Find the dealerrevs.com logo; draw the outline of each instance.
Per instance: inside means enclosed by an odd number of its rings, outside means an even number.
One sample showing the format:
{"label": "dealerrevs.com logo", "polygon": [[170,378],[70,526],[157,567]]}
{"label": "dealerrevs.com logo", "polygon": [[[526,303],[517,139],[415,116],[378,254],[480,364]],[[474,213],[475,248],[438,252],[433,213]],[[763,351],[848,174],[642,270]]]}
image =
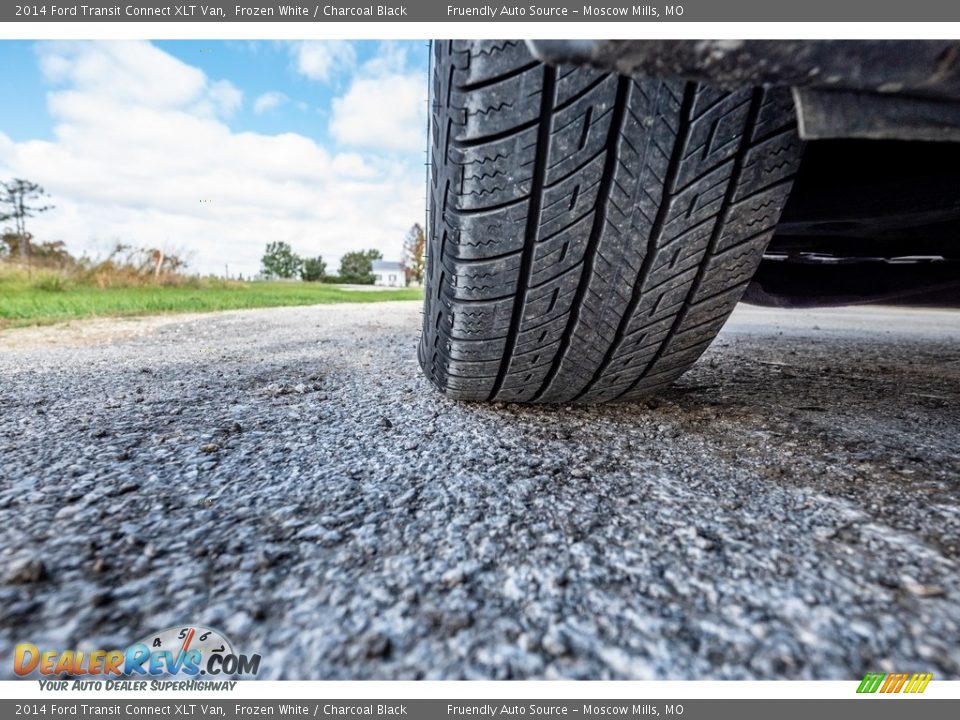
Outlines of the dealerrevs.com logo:
{"label": "dealerrevs.com logo", "polygon": [[221,676],[256,675],[259,669],[260,655],[236,654],[230,641],[219,631],[201,626],[189,625],[173,627],[149,635],[123,650],[100,650],[88,651],[45,649],[31,643],[17,644],[14,654],[14,672],[19,676],[38,674],[44,676],[171,676]]}

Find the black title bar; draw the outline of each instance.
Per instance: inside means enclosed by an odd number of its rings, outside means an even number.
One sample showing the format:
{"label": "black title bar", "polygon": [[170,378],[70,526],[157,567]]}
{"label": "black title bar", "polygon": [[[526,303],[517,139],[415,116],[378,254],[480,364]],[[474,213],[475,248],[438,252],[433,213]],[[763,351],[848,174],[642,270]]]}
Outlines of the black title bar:
{"label": "black title bar", "polygon": [[416,22],[482,21],[487,22],[788,22],[960,22],[960,4],[954,0],[804,0],[800,2],[773,2],[769,0],[684,0],[680,2],[628,2],[624,0],[601,0],[597,3],[578,0],[539,0],[535,2],[505,3],[464,1],[449,3],[442,0],[419,0],[378,4],[349,0],[333,3],[282,2],[276,0],[243,0],[227,3],[176,4],[160,2],[116,2],[108,0],[86,0],[82,2],[1,3],[0,22]]}

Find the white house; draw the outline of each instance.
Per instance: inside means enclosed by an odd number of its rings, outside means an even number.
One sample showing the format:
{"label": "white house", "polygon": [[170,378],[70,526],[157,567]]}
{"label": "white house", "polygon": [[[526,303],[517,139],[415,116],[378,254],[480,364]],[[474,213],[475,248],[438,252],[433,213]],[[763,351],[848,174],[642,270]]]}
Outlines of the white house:
{"label": "white house", "polygon": [[395,261],[372,260],[372,272],[375,277],[375,285],[389,287],[405,287],[404,271],[400,263]]}

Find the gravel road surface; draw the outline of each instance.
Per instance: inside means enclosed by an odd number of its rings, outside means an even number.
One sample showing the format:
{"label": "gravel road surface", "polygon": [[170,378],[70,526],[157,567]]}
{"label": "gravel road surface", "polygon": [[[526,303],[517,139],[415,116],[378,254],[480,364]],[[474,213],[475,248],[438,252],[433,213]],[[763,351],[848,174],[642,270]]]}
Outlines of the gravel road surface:
{"label": "gravel road surface", "polygon": [[434,393],[416,368],[417,303],[387,303],[261,310],[172,318],[0,333],[0,674],[10,676],[12,644],[25,641],[59,649],[123,647],[153,630],[191,621],[224,629],[238,650],[263,655],[262,678],[859,678],[866,671],[932,671],[936,677],[960,678],[960,313],[876,308],[801,312],[739,308],[713,347],[673,390],[650,402],[620,406],[551,407],[457,404]]}

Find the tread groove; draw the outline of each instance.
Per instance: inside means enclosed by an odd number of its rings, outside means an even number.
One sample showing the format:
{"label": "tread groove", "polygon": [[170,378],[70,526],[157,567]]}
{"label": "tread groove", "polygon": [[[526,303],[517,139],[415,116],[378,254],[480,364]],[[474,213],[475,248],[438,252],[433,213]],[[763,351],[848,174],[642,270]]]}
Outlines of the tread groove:
{"label": "tread groove", "polygon": [[618,158],[617,149],[625,118],[625,108],[629,99],[631,83],[629,78],[621,77],[618,82],[617,94],[614,106],[614,115],[611,122],[606,143],[606,157],[598,195],[599,204],[595,211],[594,219],[583,261],[581,275],[571,308],[567,325],[561,338],[560,345],[549,370],[540,387],[531,400],[537,401],[551,386],[570,345],[571,338],[580,316],[580,307],[594,270],[594,264],[603,227],[606,217],[606,203],[610,202],[609,193],[611,185],[616,182],[614,175]]}
{"label": "tread groove", "polygon": [[458,91],[465,92],[471,92],[495,85],[518,76],[534,68],[540,64],[537,60],[526,64],[513,69],[508,72],[478,81],[471,83],[454,86]]}
{"label": "tread groove", "polygon": [[[642,264],[633,285],[631,296],[626,309],[622,316],[612,343],[607,350],[601,363],[589,381],[574,399],[579,399],[589,392],[606,372],[625,336],[630,322],[640,302],[645,280],[650,271],[656,256],[656,251],[660,234],[666,221],[670,203],[668,197],[662,197],[649,237],[647,250]],[[678,176],[686,139],[691,123],[687,117],[695,99],[695,86],[689,82],[685,87],[681,103],[680,124],[668,167],[664,189],[664,194],[668,193],[676,182]]]}
{"label": "tread groove", "polygon": [[500,366],[488,399],[494,400],[502,389],[513,355],[517,342],[523,313],[526,290],[532,273],[532,261],[539,229],[543,187],[546,173],[553,104],[555,92],[556,70],[548,66],[543,67],[543,87],[542,91],[535,165],[525,235],[525,239],[511,319]]}
{"label": "tread groove", "polygon": [[[724,226],[724,222],[734,200],[746,155],[750,148],[750,130],[753,126],[759,113],[763,97],[763,90],[755,89],[753,93],[746,123],[747,131],[743,133],[737,153],[734,158],[732,174],[705,253],[705,258],[713,256]],[[668,348],[672,340],[678,333],[687,314],[691,301],[696,295],[707,269],[707,263],[701,262],[696,275],[687,292],[686,298],[669,331],[652,358],[634,381],[618,397],[629,394],[646,378],[651,369],[655,367]]]}

